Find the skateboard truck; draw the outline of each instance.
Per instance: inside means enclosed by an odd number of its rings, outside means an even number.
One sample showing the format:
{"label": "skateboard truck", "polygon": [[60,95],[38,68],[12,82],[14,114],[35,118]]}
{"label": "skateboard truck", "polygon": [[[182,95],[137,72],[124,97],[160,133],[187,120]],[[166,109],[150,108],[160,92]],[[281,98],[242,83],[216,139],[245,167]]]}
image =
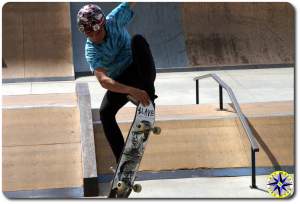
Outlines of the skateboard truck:
{"label": "skateboard truck", "polygon": [[141,123],[137,125],[137,129],[138,128],[136,132],[142,132],[151,131],[155,134],[159,135],[161,132],[161,128],[159,127],[151,127],[149,124],[142,122]]}

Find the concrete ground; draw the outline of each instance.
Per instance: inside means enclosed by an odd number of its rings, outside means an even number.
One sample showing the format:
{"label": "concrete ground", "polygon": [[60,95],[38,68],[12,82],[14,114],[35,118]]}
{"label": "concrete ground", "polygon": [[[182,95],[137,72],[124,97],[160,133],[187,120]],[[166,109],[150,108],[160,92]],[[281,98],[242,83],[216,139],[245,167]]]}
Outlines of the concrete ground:
{"label": "concrete ground", "polygon": [[257,176],[257,183],[258,189],[251,189],[250,186],[251,176],[231,177],[214,177],[175,179],[158,180],[144,181],[136,182],[141,184],[143,189],[140,193],[132,193],[130,197],[133,198],[272,198],[272,196],[268,193],[266,184],[267,180],[266,181],[267,176],[261,175],[263,176]]}
{"label": "concrete ground", "polygon": [[[275,69],[261,69],[239,70],[213,71],[190,72],[168,73],[158,73],[155,84],[157,95],[159,96],[155,103],[158,105],[176,105],[195,104],[195,81],[193,81],[193,77],[204,75],[210,73],[215,73],[231,87],[239,103],[275,101],[279,101],[294,100],[294,68],[277,68]],[[212,78],[199,80],[199,90],[200,104],[211,103],[219,103],[219,96],[218,85]],[[94,78],[96,77],[87,77],[76,80],[88,82],[92,97],[92,108],[99,108],[105,91]],[[227,103],[230,101],[226,93],[224,91],[224,102]],[[131,104],[126,105],[131,107]]]}
{"label": "concrete ground", "polygon": [[[212,71],[184,72],[174,73],[158,73],[155,84],[157,94],[159,97],[156,101],[156,105],[176,105],[195,104],[195,83],[193,80],[194,77],[210,73],[215,73],[231,87],[239,103],[278,101],[294,100],[294,68],[289,68],[263,69]],[[73,82],[66,81],[68,82],[38,82],[11,84],[2,84],[2,95],[8,95],[36,94],[57,93],[67,93],[74,92],[75,86]],[[199,82],[199,90],[200,104],[209,103],[218,103],[218,85],[213,79],[204,79]],[[90,88],[92,103],[92,108],[99,108],[102,99],[104,95],[105,91],[99,84],[94,76],[89,77],[83,77],[76,80],[76,82],[87,82]],[[230,102],[226,93],[224,93],[224,103]],[[131,107],[131,104],[126,105]]]}
{"label": "concrete ground", "polygon": [[[174,105],[195,104],[195,86],[194,77],[210,73],[215,73],[231,87],[239,103],[278,101],[294,100],[294,87],[295,83],[294,68],[277,68],[275,69],[262,69],[240,70],[186,72],[172,73],[161,73],[157,74],[156,87],[157,94],[159,97],[156,102],[157,105]],[[235,177],[211,177],[193,178],[140,181],[143,187],[143,191],[140,194],[132,193],[131,198],[272,198],[266,191],[266,176],[261,175],[257,177],[257,182],[259,189],[252,189],[249,187],[251,180],[249,176]],[[75,86],[74,82],[40,82],[9,84],[2,84],[2,95],[42,94],[51,93],[71,93],[75,91]],[[199,82],[200,103],[218,103],[218,84],[212,79],[204,79]],[[99,84],[94,77],[84,77],[76,80],[76,82],[88,82],[91,94],[92,108],[99,108],[102,99],[104,95],[105,91]],[[224,92],[224,103],[230,102],[226,94]],[[133,106],[129,104],[126,106]]]}
{"label": "concrete ground", "polygon": [[[166,198],[179,198],[190,199],[197,198],[201,199],[204,198],[274,198],[268,191],[267,181],[268,175],[257,175],[256,180],[257,188],[255,189],[250,187],[251,181],[251,176],[223,177],[206,177],[192,178],[170,179],[136,181],[136,183],[142,185],[142,191],[139,193],[132,192],[129,198],[140,198],[144,199],[159,198],[163,199]],[[105,198],[109,191],[109,183],[105,184],[100,184],[100,198]],[[291,178],[295,175],[290,174]]]}

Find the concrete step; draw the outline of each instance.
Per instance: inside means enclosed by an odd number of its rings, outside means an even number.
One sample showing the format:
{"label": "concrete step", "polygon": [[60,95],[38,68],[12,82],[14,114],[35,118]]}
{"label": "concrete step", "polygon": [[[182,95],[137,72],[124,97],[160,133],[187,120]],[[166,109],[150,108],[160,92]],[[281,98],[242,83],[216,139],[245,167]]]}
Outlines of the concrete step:
{"label": "concrete step", "polygon": [[[225,111],[218,110],[218,104],[215,105],[195,105],[173,106],[158,106],[156,112],[156,125],[162,128],[162,133],[158,136],[151,136],[146,149],[140,168],[141,171],[154,171],[184,169],[209,168],[222,168],[251,167],[250,148],[248,139],[233,109],[229,103],[224,106]],[[252,130],[260,145],[260,151],[257,155],[257,166],[264,167],[280,165],[294,166],[294,158],[293,154],[294,148],[294,118],[293,101],[287,102],[279,102],[261,103],[241,104],[241,109],[249,120]],[[105,137],[101,123],[98,119],[97,115],[98,109],[93,109],[94,130],[97,160],[98,170],[98,174],[105,174],[109,173],[109,167],[116,165],[110,148]],[[125,140],[135,113],[135,108],[126,107],[120,110],[116,116]]]}
{"label": "concrete step", "polygon": [[53,94],[31,95],[3,96],[3,144],[3,192],[21,192],[36,190],[75,188],[81,188],[83,184],[82,173],[80,126],[79,112],[76,100],[76,95],[74,94]]}

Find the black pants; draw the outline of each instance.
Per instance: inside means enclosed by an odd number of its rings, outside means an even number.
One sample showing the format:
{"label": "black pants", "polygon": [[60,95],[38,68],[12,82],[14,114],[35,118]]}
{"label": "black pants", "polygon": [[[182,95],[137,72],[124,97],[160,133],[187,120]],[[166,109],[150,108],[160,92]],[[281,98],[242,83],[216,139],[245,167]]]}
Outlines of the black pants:
{"label": "black pants", "polygon": [[[115,80],[118,82],[130,86],[144,90],[147,92],[153,102],[155,98],[155,92],[154,83],[156,76],[156,71],[155,66],[151,52],[150,48],[146,40],[140,35],[136,35],[132,38],[131,49],[132,47],[133,63]],[[101,104],[100,111],[100,117],[103,127],[105,135],[111,147],[117,162],[119,159],[123,150],[124,144],[124,140],[122,134],[118,125],[116,121],[115,117],[120,108],[121,108],[128,102],[127,95],[110,91],[107,91],[105,95]]]}

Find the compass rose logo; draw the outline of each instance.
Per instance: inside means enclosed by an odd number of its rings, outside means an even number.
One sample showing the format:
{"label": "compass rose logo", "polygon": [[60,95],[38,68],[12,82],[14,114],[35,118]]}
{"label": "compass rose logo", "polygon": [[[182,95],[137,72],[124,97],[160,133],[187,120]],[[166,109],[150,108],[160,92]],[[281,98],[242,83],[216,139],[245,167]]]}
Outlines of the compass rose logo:
{"label": "compass rose logo", "polygon": [[290,175],[286,172],[282,171],[276,171],[274,172],[268,176],[268,181],[267,185],[269,193],[273,196],[277,198],[284,198],[292,194],[293,186],[293,180]]}

